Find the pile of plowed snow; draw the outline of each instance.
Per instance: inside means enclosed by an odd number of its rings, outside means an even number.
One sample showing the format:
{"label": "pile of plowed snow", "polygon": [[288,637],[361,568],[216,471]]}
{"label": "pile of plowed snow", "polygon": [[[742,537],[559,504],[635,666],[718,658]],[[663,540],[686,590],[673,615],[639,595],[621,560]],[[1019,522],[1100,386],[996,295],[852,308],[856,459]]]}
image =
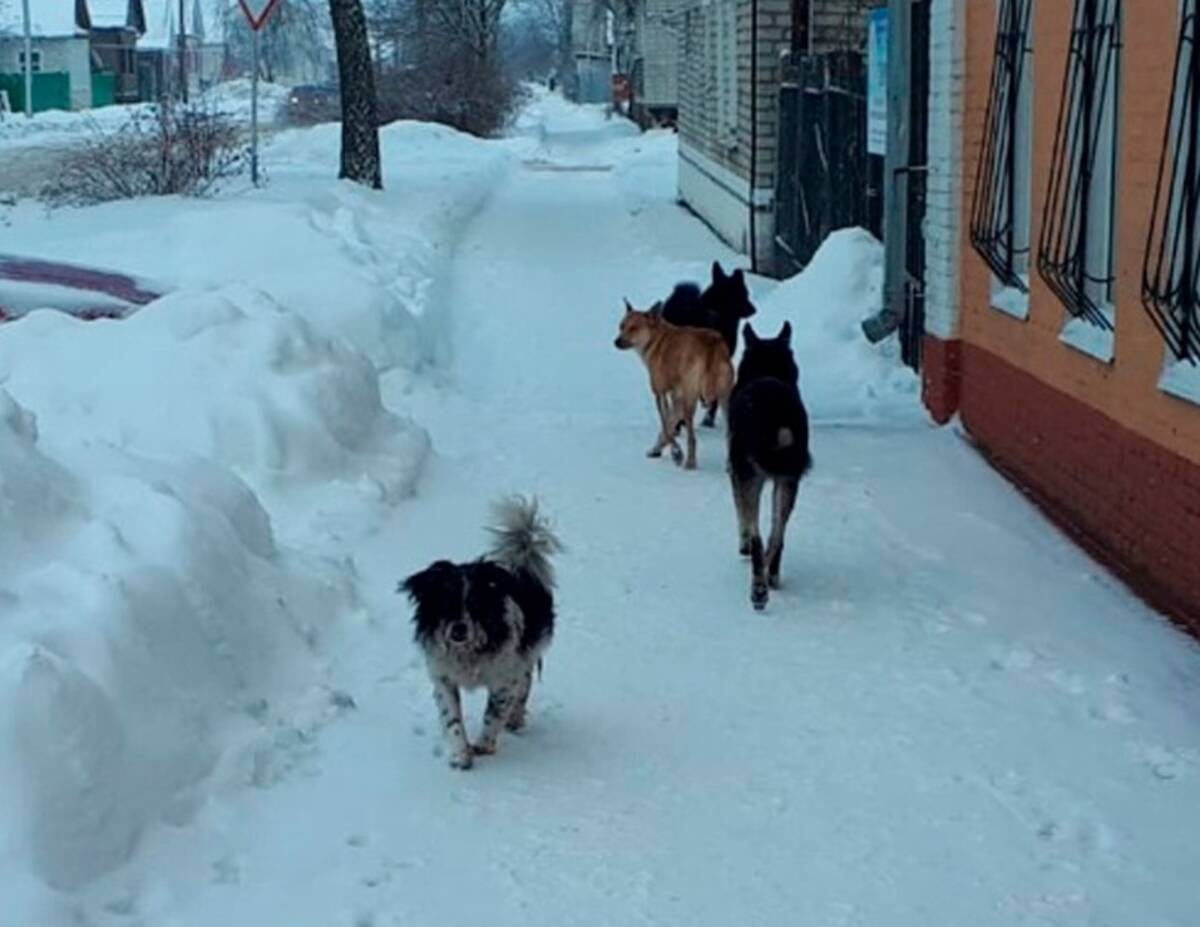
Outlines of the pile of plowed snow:
{"label": "pile of plowed snow", "polygon": [[758,314],[750,321],[761,336],[775,336],[784,320],[792,321],[794,349],[801,374],[801,390],[815,422],[910,422],[924,418],[918,398],[919,377],[901,362],[899,341],[895,335],[877,346],[865,341],[860,322],[878,311],[882,303],[883,245],[863,229],[847,229],[830,234],[804,271],[776,286],[758,305]]}
{"label": "pile of plowed snow", "polygon": [[[0,390],[0,781],[6,808],[0,819],[0,897],[39,892],[38,885],[68,890],[126,861],[145,827],[158,822],[183,822],[204,795],[196,786],[213,771],[236,727],[262,725],[276,700],[307,691],[316,677],[311,668],[330,628],[356,604],[352,580],[345,568],[288,550],[276,542],[269,517],[248,485],[210,459],[154,459],[95,440],[73,445],[43,439],[37,418]],[[164,389],[147,399],[171,405]]]}

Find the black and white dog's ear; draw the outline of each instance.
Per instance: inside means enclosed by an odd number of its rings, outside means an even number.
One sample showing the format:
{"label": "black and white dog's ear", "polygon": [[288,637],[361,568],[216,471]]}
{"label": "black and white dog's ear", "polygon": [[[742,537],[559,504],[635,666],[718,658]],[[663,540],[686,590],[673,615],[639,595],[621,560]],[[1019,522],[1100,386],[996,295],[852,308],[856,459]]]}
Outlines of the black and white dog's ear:
{"label": "black and white dog's ear", "polygon": [[457,575],[457,568],[449,561],[441,560],[435,562],[425,569],[408,577],[400,583],[397,589],[397,593],[406,593],[415,605],[423,601],[428,601],[453,590]]}
{"label": "black and white dog's ear", "polygon": [[716,283],[724,280],[726,276],[723,269],[718,261],[714,261],[712,265],[712,269],[711,273],[713,282]]}
{"label": "black and white dog's ear", "polygon": [[776,340],[781,341],[786,347],[791,345],[792,327],[790,321],[785,321]]}
{"label": "black and white dog's ear", "polygon": [[743,336],[747,345],[755,345],[759,343],[760,339],[750,323],[746,323],[743,328]]}
{"label": "black and white dog's ear", "polygon": [[745,287],[745,281],[743,269],[737,268],[730,277],[731,280],[739,285],[744,289]]}

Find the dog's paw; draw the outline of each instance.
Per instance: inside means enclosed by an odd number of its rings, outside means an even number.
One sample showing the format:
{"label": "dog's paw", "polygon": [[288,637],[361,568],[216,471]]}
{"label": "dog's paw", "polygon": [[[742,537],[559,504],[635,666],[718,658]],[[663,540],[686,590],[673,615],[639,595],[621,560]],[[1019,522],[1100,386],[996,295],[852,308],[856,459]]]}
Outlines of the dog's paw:
{"label": "dog's paw", "polygon": [[768,584],[771,589],[777,590],[781,588],[781,581],[779,573],[769,575],[768,580]]}
{"label": "dog's paw", "polygon": [[739,543],[738,552],[740,556],[745,557],[751,556],[751,544],[749,540],[744,540]]}
{"label": "dog's paw", "polygon": [[686,461],[684,465],[684,469],[689,470],[697,470],[697,461],[693,458]]}
{"label": "dog's paw", "polygon": [[508,720],[505,725],[506,730],[515,734],[523,732],[526,728],[527,722],[525,716],[513,717]]}
{"label": "dog's paw", "polygon": [[672,459],[676,465],[682,464],[684,456],[682,449],[677,446],[671,446],[671,455]]}
{"label": "dog's paw", "polygon": [[474,761],[474,754],[471,750],[466,752],[456,752],[452,753],[448,762],[450,767],[457,770],[468,770],[472,768]]}
{"label": "dog's paw", "polygon": [[660,458],[662,455],[662,450],[659,448],[650,448],[646,453],[647,458]]}
{"label": "dog's paw", "polygon": [[496,754],[496,744],[492,743],[480,742],[472,746],[472,751],[475,756],[490,756]]}
{"label": "dog's paw", "polygon": [[752,584],[751,593],[751,601],[755,610],[760,611],[764,610],[767,604],[769,597],[769,592],[766,583],[756,582]]}

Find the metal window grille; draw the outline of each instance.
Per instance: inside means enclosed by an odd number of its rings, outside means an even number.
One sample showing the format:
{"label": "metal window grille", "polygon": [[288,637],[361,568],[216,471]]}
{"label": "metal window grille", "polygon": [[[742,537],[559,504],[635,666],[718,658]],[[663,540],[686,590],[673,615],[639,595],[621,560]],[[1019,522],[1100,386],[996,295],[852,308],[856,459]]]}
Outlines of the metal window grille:
{"label": "metal window grille", "polygon": [[1175,358],[1200,365],[1200,228],[1195,227],[1200,216],[1200,55],[1196,55],[1197,31],[1200,20],[1200,0],[1183,0],[1183,12],[1172,92],[1170,113],[1167,121],[1142,280],[1142,301]]}
{"label": "metal window grille", "polygon": [[1121,0],[1075,0],[1073,25],[1039,243],[1038,271],[1070,313],[1108,331],[1114,327],[1107,305],[1111,303],[1114,278],[1112,244],[1114,220],[1116,161],[1116,99],[1119,70]]}
{"label": "metal window grille", "polygon": [[1016,188],[1019,159],[1029,154],[1018,150],[1019,129],[1018,120],[1024,116],[1020,107],[1027,60],[1031,50],[1028,43],[1031,0],[1001,0],[988,106],[973,199],[970,234],[972,244],[1002,285],[1026,292],[1028,287],[1021,271],[1030,251],[1028,228],[1019,229],[1017,196],[1029,194]]}

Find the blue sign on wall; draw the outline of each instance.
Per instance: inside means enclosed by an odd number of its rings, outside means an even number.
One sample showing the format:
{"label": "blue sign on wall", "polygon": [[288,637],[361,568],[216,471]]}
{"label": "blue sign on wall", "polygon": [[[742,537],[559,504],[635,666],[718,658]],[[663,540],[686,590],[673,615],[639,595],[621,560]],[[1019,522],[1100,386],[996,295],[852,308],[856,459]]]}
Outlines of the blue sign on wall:
{"label": "blue sign on wall", "polygon": [[888,48],[888,9],[878,8],[871,11],[868,18],[867,77],[867,150],[869,154],[885,155],[887,143],[887,70]]}

